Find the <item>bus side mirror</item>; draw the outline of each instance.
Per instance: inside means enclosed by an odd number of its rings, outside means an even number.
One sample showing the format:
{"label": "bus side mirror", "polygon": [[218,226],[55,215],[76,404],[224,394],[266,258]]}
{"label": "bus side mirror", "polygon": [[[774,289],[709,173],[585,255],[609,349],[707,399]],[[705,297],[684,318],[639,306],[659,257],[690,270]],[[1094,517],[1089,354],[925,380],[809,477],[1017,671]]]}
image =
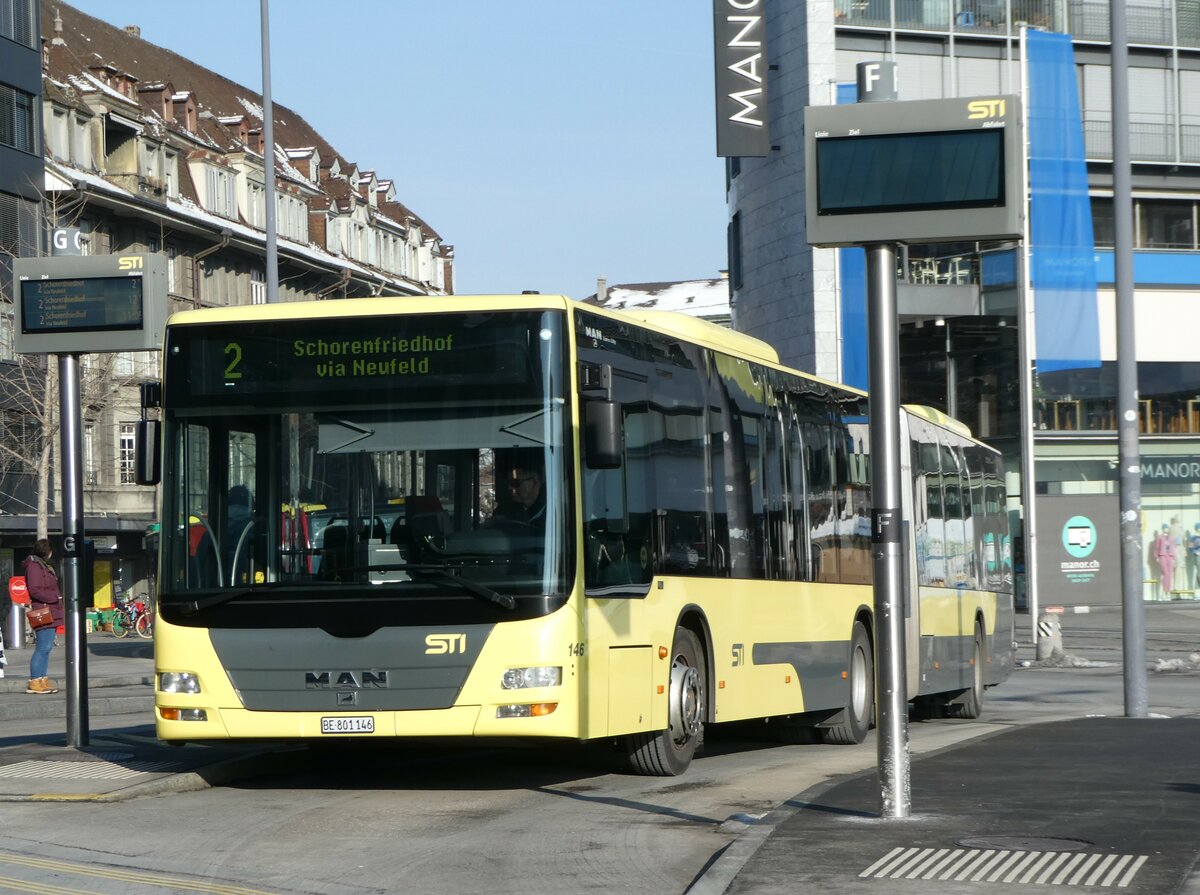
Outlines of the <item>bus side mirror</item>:
{"label": "bus side mirror", "polygon": [[591,469],[613,469],[620,468],[622,459],[621,428],[621,408],[617,403],[605,400],[594,400],[585,402],[584,436],[585,460],[587,467]]}
{"label": "bus side mirror", "polygon": [[140,485],[158,485],[161,478],[160,455],[161,438],[160,431],[160,421],[144,419],[136,422],[135,471],[135,482]]}

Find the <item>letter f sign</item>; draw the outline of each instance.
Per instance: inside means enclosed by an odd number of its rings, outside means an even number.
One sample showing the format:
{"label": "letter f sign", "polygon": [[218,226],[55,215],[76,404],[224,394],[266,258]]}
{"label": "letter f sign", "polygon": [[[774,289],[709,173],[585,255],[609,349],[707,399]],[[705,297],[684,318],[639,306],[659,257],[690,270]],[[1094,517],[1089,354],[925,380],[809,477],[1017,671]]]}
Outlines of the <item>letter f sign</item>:
{"label": "letter f sign", "polygon": [[877,63],[869,63],[864,68],[864,92],[869,93],[874,89],[874,84],[880,80],[880,65]]}

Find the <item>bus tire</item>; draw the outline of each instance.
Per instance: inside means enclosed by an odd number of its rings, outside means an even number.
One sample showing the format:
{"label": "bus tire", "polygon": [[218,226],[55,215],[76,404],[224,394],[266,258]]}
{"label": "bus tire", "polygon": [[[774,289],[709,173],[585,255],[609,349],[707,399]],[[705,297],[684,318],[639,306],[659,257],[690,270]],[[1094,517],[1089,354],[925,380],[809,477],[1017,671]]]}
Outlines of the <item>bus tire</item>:
{"label": "bus tire", "polygon": [[824,743],[836,745],[853,745],[863,742],[874,720],[875,690],[875,679],[872,647],[865,626],[860,622],[855,622],[851,639],[849,669],[849,701],[846,707],[821,727],[821,736]]}
{"label": "bus tire", "polygon": [[707,708],[706,677],[699,640],[693,632],[683,627],[677,627],[672,645],[668,705],[669,726],[666,730],[628,735],[625,741],[630,767],[636,773],[649,776],[675,776],[683,773],[702,744]]}
{"label": "bus tire", "polygon": [[972,673],[972,685],[951,699],[945,708],[946,718],[975,719],[981,717],[985,692],[983,635],[982,628],[976,623],[974,635]]}

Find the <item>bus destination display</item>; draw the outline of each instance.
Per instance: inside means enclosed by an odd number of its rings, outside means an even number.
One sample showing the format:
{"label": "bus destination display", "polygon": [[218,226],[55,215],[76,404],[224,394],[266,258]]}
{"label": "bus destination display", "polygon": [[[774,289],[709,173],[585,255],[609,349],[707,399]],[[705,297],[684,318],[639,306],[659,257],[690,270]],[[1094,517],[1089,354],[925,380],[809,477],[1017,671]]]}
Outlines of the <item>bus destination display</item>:
{"label": "bus destination display", "polygon": [[66,279],[34,279],[21,281],[22,333],[67,333],[141,329],[143,325],[143,276],[119,276]]}
{"label": "bus destination display", "polygon": [[319,404],[353,403],[390,389],[413,390],[515,388],[534,388],[540,345],[538,316],[518,314],[432,315],[428,317],[358,317],[312,321],[273,321],[268,325],[222,324],[175,330],[168,337],[167,377],[188,406],[205,406],[213,396],[224,400],[233,396],[269,401],[291,398],[300,391]]}

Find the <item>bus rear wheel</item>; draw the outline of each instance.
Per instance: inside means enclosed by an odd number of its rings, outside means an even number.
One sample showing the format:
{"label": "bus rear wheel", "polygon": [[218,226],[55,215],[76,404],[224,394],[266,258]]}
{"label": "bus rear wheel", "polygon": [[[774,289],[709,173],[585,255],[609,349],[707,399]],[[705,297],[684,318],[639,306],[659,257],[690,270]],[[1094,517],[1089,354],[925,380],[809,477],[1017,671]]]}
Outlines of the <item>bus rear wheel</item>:
{"label": "bus rear wheel", "polygon": [[677,627],[672,646],[669,691],[669,726],[666,730],[628,735],[625,741],[630,767],[636,773],[651,776],[675,776],[685,772],[702,742],[707,710],[706,678],[699,640],[693,632],[683,627]]}
{"label": "bus rear wheel", "polygon": [[975,627],[973,649],[972,680],[971,686],[954,697],[945,707],[945,714],[947,718],[968,719],[976,719],[981,717],[985,691],[983,634],[982,629],[978,623]]}
{"label": "bus rear wheel", "polygon": [[849,669],[849,691],[848,702],[845,708],[820,728],[823,741],[828,744],[841,745],[852,745],[860,743],[865,739],[874,719],[875,693],[875,680],[872,648],[865,626],[860,622],[855,622],[851,639]]}

